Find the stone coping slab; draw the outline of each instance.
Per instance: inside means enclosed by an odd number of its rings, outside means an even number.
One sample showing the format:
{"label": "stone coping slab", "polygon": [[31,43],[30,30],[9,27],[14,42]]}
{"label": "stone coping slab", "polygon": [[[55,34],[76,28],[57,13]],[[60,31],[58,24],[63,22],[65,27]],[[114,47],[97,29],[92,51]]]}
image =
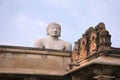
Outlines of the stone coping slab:
{"label": "stone coping slab", "polygon": [[0,52],[10,52],[17,53],[21,53],[25,54],[23,53],[28,54],[34,54],[47,55],[61,56],[63,56],[70,57],[72,52],[70,51],[54,50],[52,49],[42,49],[33,47],[29,47],[17,46],[4,45],[0,45]]}

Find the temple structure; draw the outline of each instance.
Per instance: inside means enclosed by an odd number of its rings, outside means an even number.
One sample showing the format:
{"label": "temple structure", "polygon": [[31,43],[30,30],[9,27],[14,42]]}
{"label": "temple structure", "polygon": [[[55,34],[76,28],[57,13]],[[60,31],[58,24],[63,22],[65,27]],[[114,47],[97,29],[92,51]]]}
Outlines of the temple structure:
{"label": "temple structure", "polygon": [[106,30],[105,25],[103,22],[100,23],[94,27],[92,27],[88,28],[82,36],[82,38],[80,38],[76,41],[74,46],[73,51],[63,51],[59,50],[43,49],[36,48],[30,47],[9,46],[5,45],[0,45],[0,80],[120,80],[120,48],[117,48],[111,47],[111,36],[109,32],[109,31]]}

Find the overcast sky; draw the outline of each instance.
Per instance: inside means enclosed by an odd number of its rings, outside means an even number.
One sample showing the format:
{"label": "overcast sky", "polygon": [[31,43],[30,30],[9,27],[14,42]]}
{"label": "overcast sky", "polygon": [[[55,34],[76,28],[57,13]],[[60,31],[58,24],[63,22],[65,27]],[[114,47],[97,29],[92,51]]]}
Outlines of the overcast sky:
{"label": "overcast sky", "polygon": [[60,38],[71,43],[72,44],[80,38],[81,38],[81,36],[86,30],[87,29],[92,26],[94,27],[95,26],[99,23],[102,22],[104,22],[106,26],[106,29],[109,30],[109,31],[112,36],[111,39],[113,48],[114,47],[120,47],[120,0],[0,0],[0,45],[5,45],[22,46],[33,47],[34,45],[35,40],[39,38],[43,38],[46,37],[46,28],[48,24],[52,22],[56,22],[60,24],[62,27],[62,33]]}

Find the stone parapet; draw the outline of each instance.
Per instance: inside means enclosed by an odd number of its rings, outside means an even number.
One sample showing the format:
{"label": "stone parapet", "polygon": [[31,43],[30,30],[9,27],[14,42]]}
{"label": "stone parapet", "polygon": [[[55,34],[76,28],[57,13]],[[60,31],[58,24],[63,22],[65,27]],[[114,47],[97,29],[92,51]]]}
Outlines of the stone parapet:
{"label": "stone parapet", "polygon": [[59,76],[63,75],[66,71],[67,70],[69,70],[69,66],[68,65],[70,62],[70,58],[71,52],[69,51],[49,50],[51,49],[43,49],[28,47],[11,46],[0,45],[0,74],[8,74],[6,73],[13,74],[23,74],[40,75],[55,75]]}

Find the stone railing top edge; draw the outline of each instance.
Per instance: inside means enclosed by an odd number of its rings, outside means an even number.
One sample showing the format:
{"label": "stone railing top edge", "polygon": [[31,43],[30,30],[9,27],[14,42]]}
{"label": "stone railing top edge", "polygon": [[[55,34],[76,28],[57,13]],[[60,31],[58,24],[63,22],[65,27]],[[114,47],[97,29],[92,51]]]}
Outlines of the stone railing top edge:
{"label": "stone railing top edge", "polygon": [[[48,55],[62,56],[70,56],[72,52],[70,51],[54,50],[52,49],[43,49],[32,47],[18,46],[4,45],[0,45],[0,53],[1,51],[4,52],[9,52],[22,53],[29,53],[27,54],[31,53],[29,54],[35,54]],[[62,54],[59,54],[60,53]]]}

